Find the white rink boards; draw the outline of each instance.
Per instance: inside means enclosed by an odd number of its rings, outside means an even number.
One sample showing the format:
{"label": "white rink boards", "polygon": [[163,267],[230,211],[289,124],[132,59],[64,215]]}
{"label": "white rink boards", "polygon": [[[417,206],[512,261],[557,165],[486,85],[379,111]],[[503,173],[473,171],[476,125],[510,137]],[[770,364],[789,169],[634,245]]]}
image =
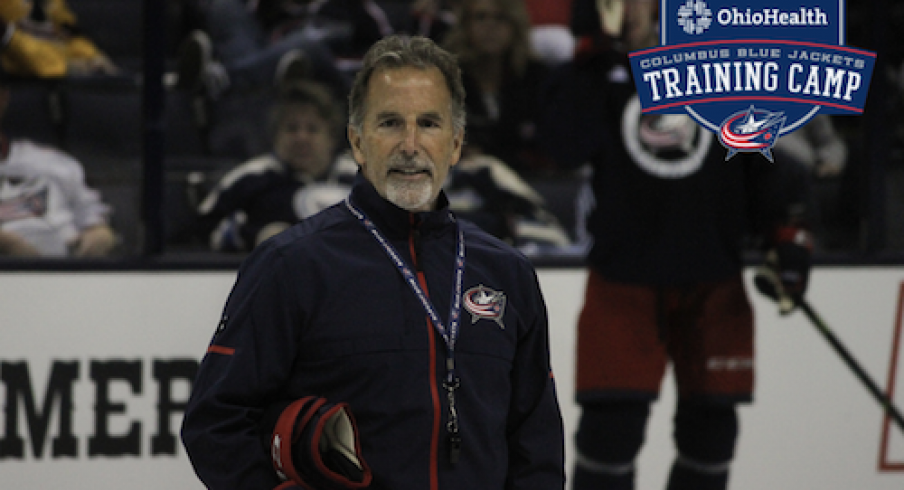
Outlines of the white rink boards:
{"label": "white rink boards", "polygon": [[[149,489],[202,489],[176,437],[181,418],[178,405],[187,395],[186,367],[199,360],[214,329],[235,274],[227,272],[56,273],[0,272],[0,385],[0,488]],[[780,318],[774,306],[752,292],[757,321],[757,388],[755,404],[741,408],[741,437],[731,478],[731,490],[793,489],[850,490],[904,489],[904,435],[893,425],[886,430],[881,408],[801,312]],[[904,408],[904,345],[893,350],[894,335],[900,328],[899,309],[904,267],[817,268],[813,273],[808,300],[883,391],[888,389],[890,374],[896,374],[894,402]],[[583,298],[585,271],[578,269],[538,271],[550,314],[553,363],[567,429],[570,471],[571,437],[579,414],[572,400],[574,327]],[[675,393],[668,377],[648,428],[647,442],[639,461],[638,490],[662,489],[673,454],[670,422]],[[6,420],[13,411],[17,417],[15,434],[8,433]],[[35,403],[30,416],[24,399],[28,388]],[[71,409],[62,411],[60,401],[71,398]],[[11,411],[8,396],[16,392],[15,409]],[[45,410],[44,402],[49,398],[55,401]],[[42,424],[38,414],[50,417]],[[44,427],[44,441],[37,441]]]}

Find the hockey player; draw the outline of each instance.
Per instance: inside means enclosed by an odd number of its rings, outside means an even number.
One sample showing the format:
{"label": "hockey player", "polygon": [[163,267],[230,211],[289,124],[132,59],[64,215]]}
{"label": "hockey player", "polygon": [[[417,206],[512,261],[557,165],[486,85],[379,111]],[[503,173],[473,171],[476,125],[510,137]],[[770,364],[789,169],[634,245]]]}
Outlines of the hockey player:
{"label": "hockey player", "polygon": [[774,165],[758,154],[744,153],[726,161],[726,151],[709,132],[684,115],[642,115],[626,53],[656,45],[656,2],[649,0],[577,0],[573,21],[580,48],[573,63],[557,74],[555,96],[546,107],[559,111],[545,130],[561,162],[576,165],[590,162],[593,172],[591,183],[595,203],[586,225],[594,241],[587,257],[589,272],[584,306],[578,321],[576,397],[582,411],[575,438],[576,452],[573,485],[574,490],[625,490],[634,488],[635,460],[643,444],[652,401],[656,399],[667,367],[671,365],[677,386],[673,436],[677,451],[667,482],[668,490],[720,490],[726,488],[739,430],[737,404],[752,401],[754,373],[754,328],[751,308],[742,278],[742,243],[754,231],[761,236],[787,292],[802,295],[807,283],[811,240],[802,220],[800,203],[805,203],[805,172],[787,165]]}
{"label": "hockey player", "polygon": [[212,490],[287,488],[313,490],[359,488],[403,490],[473,489],[492,490],[551,490],[564,488],[563,428],[551,374],[546,309],[533,267],[523,255],[469,223],[455,219],[441,186],[449,170],[460,159],[465,120],[460,72],[451,56],[426,38],[389,36],[369,50],[350,95],[349,141],[360,170],[349,198],[259,245],[242,265],[219,326],[202,363],[184,419],[182,437],[198,476]]}

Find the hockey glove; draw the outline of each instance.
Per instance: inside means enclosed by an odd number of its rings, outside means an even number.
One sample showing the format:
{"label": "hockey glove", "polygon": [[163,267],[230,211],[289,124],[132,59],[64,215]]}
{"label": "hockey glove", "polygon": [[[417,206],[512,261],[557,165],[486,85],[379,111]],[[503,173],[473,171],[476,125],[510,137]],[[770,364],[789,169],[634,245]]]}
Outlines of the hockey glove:
{"label": "hockey glove", "polygon": [[754,278],[755,285],[760,292],[778,302],[780,313],[786,314],[793,310],[798,299],[802,298],[807,288],[811,266],[811,255],[813,246],[811,234],[803,228],[791,226],[785,226],[778,229],[774,235],[772,248],[768,250],[764,264],[757,271]]}
{"label": "hockey glove", "polygon": [[370,469],[361,456],[356,424],[346,403],[328,403],[326,399],[312,396],[295,401],[281,413],[271,439],[271,455],[275,470],[282,479],[293,482],[307,490],[343,490],[365,488],[370,484],[372,477]]}

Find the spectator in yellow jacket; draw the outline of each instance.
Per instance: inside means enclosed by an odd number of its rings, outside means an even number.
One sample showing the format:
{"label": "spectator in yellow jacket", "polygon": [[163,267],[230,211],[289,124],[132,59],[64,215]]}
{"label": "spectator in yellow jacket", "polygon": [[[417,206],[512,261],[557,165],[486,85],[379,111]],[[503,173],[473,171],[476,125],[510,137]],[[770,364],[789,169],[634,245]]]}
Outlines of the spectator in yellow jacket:
{"label": "spectator in yellow jacket", "polygon": [[92,41],[79,31],[76,16],[64,0],[0,0],[0,20],[2,24],[0,46],[0,65],[4,71],[11,75],[47,78],[117,73],[117,67]]}

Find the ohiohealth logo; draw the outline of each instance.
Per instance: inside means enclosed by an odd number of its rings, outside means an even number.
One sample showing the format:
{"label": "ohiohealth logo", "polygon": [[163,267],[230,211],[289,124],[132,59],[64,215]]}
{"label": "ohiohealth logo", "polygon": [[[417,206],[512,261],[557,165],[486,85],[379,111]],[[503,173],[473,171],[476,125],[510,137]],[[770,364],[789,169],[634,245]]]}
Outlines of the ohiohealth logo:
{"label": "ohiohealth logo", "polygon": [[704,1],[691,0],[687,0],[687,2],[679,8],[677,13],[678,19],[678,23],[687,34],[700,34],[708,29],[712,21],[712,13]]}
{"label": "ohiohealth logo", "polygon": [[827,114],[862,114],[875,61],[875,53],[844,46],[845,8],[843,0],[831,2],[814,0],[799,4],[776,0],[747,0],[743,3],[720,0],[660,0],[660,47],[633,52],[629,56],[643,114],[688,114],[701,126],[717,135],[728,151],[726,160],[739,152],[759,152],[771,160],[771,149],[778,138],[801,127],[819,112]]}

